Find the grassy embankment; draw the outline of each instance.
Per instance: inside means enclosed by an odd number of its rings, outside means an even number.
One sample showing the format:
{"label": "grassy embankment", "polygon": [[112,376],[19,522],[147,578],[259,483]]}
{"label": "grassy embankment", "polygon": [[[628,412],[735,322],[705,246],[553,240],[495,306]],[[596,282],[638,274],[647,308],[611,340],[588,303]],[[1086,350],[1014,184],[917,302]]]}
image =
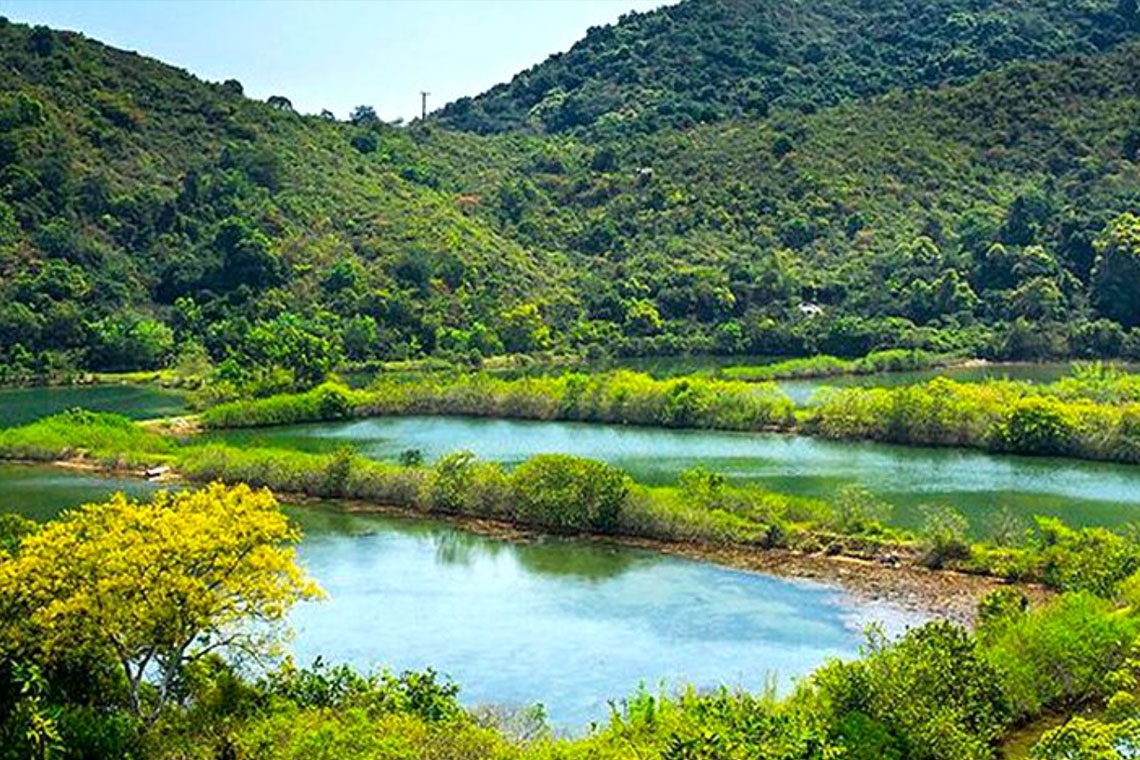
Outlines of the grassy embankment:
{"label": "grassy embankment", "polygon": [[1140,461],[1140,377],[1097,365],[1079,368],[1076,375],[1045,385],[999,380],[966,384],[939,378],[924,384],[894,388],[866,388],[837,390],[827,395],[820,404],[803,417],[802,428],[805,432],[833,438],[866,439],[916,445],[959,446],[1019,454],[1061,456],[1135,463]]}
{"label": "grassy embankment", "polygon": [[[244,448],[212,443],[181,443],[114,415],[70,411],[23,427],[0,430],[0,458],[42,461],[78,459],[111,469],[166,464],[188,480],[238,482],[311,497],[349,499],[432,514],[491,519],[552,532],[601,534],[676,542],[874,558],[890,554],[907,563],[962,570],[1019,581],[1037,581],[1062,590],[1113,584],[1140,559],[1140,546],[1118,533],[1103,528],[1069,529],[1058,520],[1039,518],[1035,528],[1007,531],[987,542],[969,543],[964,519],[950,508],[931,508],[925,528],[916,534],[899,531],[883,523],[889,508],[858,488],[845,490],[833,503],[770,492],[754,486],[734,486],[717,474],[698,469],[684,474],[674,486],[650,488],[636,483],[623,471],[601,462],[560,455],[539,455],[512,469],[458,452],[429,465],[383,463],[344,450],[331,454],[314,454],[278,449]],[[327,389],[311,394],[317,399],[332,397]],[[1098,568],[1091,581],[1086,570],[1091,561]]]}
{"label": "grassy embankment", "polygon": [[368,390],[352,390],[331,383],[308,392],[223,404],[207,410],[201,420],[209,428],[254,427],[371,416],[411,414],[458,415],[545,420],[561,420],[741,431],[793,431],[839,439],[865,439],[915,445],[957,446],[1020,454],[1066,456],[1108,461],[1140,462],[1140,376],[1098,365],[1086,365],[1070,377],[1048,385],[999,379],[967,384],[939,378],[926,383],[892,388],[857,388],[829,391],[813,409],[797,411],[773,383],[760,384],[695,377],[655,380],[646,375],[623,371],[593,375],[577,374],[506,379],[480,374],[437,375],[395,379],[379,378]]}

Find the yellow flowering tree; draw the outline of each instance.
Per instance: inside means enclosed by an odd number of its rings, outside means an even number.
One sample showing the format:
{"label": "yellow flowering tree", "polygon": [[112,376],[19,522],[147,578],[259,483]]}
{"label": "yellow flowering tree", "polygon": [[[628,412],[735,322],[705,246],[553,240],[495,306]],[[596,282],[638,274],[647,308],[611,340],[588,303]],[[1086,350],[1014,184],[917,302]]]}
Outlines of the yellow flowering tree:
{"label": "yellow flowering tree", "polygon": [[178,674],[186,663],[218,650],[239,650],[256,656],[271,653],[287,610],[298,600],[318,597],[321,592],[296,563],[293,545],[301,538],[269,491],[215,484],[201,490],[157,494],[151,503],[140,503],[118,494],[105,503],[87,505],[68,513],[22,541],[13,557],[0,556],[0,605],[6,610],[0,625],[0,647],[50,656],[84,650],[97,652],[120,664],[128,685],[132,710],[144,720],[153,721],[168,702]]}

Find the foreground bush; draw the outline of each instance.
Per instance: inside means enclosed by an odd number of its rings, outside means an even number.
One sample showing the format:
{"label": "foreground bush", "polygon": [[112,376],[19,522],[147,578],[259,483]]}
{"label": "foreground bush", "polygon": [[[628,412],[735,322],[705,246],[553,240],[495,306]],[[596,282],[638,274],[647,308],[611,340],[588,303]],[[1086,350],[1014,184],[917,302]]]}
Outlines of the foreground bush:
{"label": "foreground bush", "polygon": [[321,593],[296,564],[292,546],[300,537],[269,492],[214,484],[200,491],[159,492],[150,503],[133,502],[120,493],[106,503],[84,505],[21,539],[12,558],[0,557],[0,657],[53,658],[74,649],[120,665],[130,712],[149,723],[156,719],[172,698],[183,666],[202,654],[234,647],[255,655],[269,650],[273,625],[281,622],[292,603]]}
{"label": "foreground bush", "polygon": [[998,672],[989,662],[972,637],[963,630],[943,621],[912,630],[895,645],[873,636],[866,657],[854,663],[834,663],[815,674],[803,698],[808,710],[820,712],[839,743],[850,749],[856,757],[892,757],[910,760],[982,760],[993,756],[993,746],[1009,724],[1011,714]]}

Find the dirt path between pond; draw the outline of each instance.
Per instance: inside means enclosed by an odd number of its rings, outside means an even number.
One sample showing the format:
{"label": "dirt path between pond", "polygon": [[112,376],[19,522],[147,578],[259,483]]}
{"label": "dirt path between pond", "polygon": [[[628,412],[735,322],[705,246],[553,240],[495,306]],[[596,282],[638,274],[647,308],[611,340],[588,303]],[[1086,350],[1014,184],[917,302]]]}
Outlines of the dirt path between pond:
{"label": "dirt path between pond", "polygon": [[[948,620],[972,628],[979,599],[991,591],[1012,585],[1002,579],[953,571],[927,569],[908,557],[883,561],[842,555],[810,554],[790,550],[695,542],[679,542],[633,536],[584,534],[571,537],[575,540],[639,549],[713,563],[732,568],[788,578],[812,580],[840,588],[858,601],[887,604],[901,610]],[[543,540],[551,535],[507,522],[473,517],[424,512],[416,509],[348,499],[328,499],[277,491],[276,495],[281,502],[303,506],[331,504],[351,513],[437,520],[497,540],[524,542]],[[9,463],[53,467],[146,480],[166,486],[193,486],[172,468],[163,467],[145,471],[109,467],[82,458],[46,462],[14,462]],[[1035,584],[1016,584],[1035,605],[1054,595],[1049,589]]]}

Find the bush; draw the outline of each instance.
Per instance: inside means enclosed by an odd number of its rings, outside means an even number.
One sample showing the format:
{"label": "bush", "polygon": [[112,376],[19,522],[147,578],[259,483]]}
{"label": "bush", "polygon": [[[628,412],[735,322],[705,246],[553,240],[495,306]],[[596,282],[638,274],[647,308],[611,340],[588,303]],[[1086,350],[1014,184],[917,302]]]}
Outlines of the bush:
{"label": "bush", "polygon": [[520,521],[562,531],[590,531],[609,532],[615,529],[630,492],[630,480],[624,472],[604,463],[563,455],[540,455],[527,460],[516,469],[511,478],[511,496],[516,516]]}
{"label": "bush", "polygon": [[1045,733],[1031,751],[1031,760],[1119,760],[1140,755],[1140,720],[1132,719],[1116,723],[1107,723],[1081,717],[1074,717],[1063,725]]}
{"label": "bush", "polygon": [[1054,588],[1066,591],[1086,591],[1108,599],[1115,594],[1118,585],[1140,568],[1140,545],[1105,528],[1072,529],[1056,518],[1038,517],[1037,522],[1037,545],[1042,581]]}
{"label": "bush", "polygon": [[217,405],[202,413],[202,423],[205,427],[215,429],[285,425],[306,422],[340,420],[352,415],[359,394],[344,386],[327,382],[305,393],[277,395],[262,399],[237,401]]}
{"label": "bush", "polygon": [[941,569],[949,561],[969,559],[971,547],[968,537],[968,522],[960,512],[947,505],[935,505],[922,508],[925,516],[922,532],[926,545],[926,550],[923,559],[924,564],[933,569]]}
{"label": "bush", "polygon": [[1112,603],[1085,593],[1065,594],[1045,607],[1020,614],[1010,614],[988,618],[979,631],[987,659],[1000,674],[1000,682],[1018,718],[1032,717],[1047,709],[1071,709],[1108,697],[1113,690],[1109,676],[1124,664],[1140,631],[1140,618],[1115,614]]}
{"label": "bush", "polygon": [[942,620],[912,630],[896,643],[889,643],[879,635],[872,635],[864,659],[852,663],[833,662],[816,673],[797,697],[803,707],[825,723],[837,741],[845,745],[845,756],[870,757],[868,743],[884,757],[904,757],[910,760],[991,760],[994,744],[1010,721],[1010,710],[1000,685],[997,670],[982,654],[968,632]]}
{"label": "bush", "polygon": [[992,434],[993,445],[999,450],[1020,453],[1063,455],[1069,453],[1072,448],[1075,431],[1074,422],[1064,402],[1052,398],[1029,397],[1015,400],[1005,417],[996,425]]}

